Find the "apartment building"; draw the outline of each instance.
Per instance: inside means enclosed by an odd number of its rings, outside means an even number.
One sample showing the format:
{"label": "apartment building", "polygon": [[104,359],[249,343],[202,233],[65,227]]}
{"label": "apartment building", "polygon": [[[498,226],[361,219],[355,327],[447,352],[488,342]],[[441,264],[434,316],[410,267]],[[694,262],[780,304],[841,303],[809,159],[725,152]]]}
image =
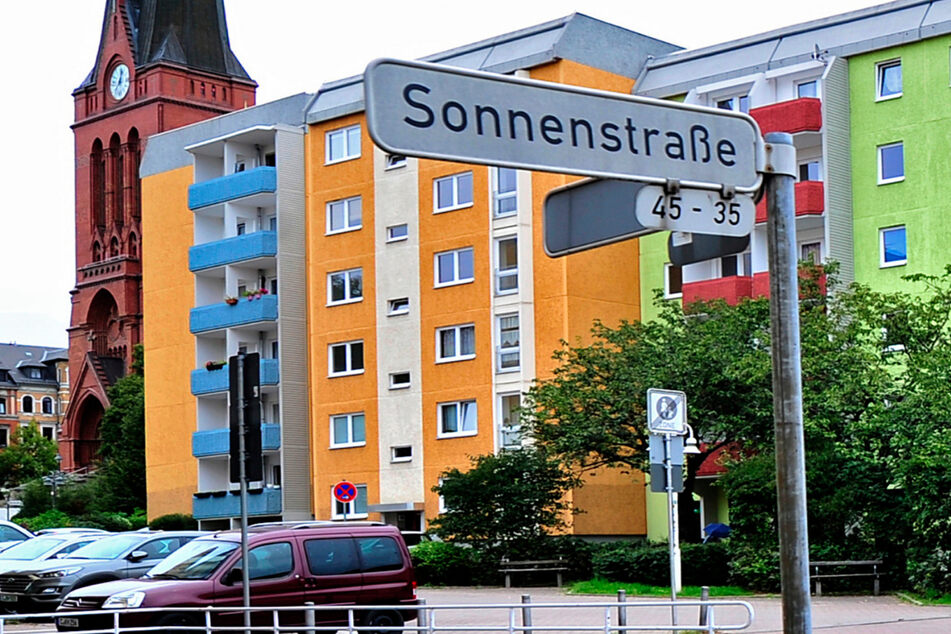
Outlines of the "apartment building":
{"label": "apartment building", "polygon": [[69,401],[69,387],[68,354],[66,349],[11,344],[0,344],[0,448],[8,446],[17,427],[36,422],[43,435],[51,440],[57,440],[64,411]]}

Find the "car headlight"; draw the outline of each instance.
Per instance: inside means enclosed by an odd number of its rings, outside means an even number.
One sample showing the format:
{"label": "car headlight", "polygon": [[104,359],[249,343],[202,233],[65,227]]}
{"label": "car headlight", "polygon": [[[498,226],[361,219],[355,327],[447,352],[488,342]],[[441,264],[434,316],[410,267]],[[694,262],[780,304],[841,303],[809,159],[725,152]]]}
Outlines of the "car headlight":
{"label": "car headlight", "polygon": [[121,593],[115,594],[108,597],[103,604],[102,608],[135,608],[140,607],[143,602],[145,597],[145,593],[141,591],[127,591]]}
{"label": "car headlight", "polygon": [[37,575],[38,578],[59,578],[74,574],[82,570],[82,567],[71,567],[42,572]]}

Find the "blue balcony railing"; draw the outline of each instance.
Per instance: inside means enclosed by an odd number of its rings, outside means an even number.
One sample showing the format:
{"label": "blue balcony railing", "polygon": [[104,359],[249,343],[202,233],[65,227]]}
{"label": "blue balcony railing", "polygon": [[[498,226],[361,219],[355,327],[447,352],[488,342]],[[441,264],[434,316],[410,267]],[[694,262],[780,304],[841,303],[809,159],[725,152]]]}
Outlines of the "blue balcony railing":
{"label": "blue balcony railing", "polygon": [[194,246],[189,249],[189,270],[193,272],[246,261],[263,257],[274,257],[277,252],[277,234],[273,231],[260,231],[252,233],[233,237]]}
{"label": "blue balcony railing", "polygon": [[[228,366],[226,363],[221,369],[212,371],[205,369],[196,369],[191,372],[191,391],[193,395],[204,395],[227,391],[229,387],[229,375]],[[279,363],[277,359],[260,359],[260,385],[277,385],[280,380]]]}
{"label": "blue balcony railing", "polygon": [[[240,515],[240,497],[237,492],[218,491],[214,492],[201,492],[193,495],[193,516],[197,519],[203,519],[237,517]],[[248,498],[248,514],[253,516],[268,515],[279,515],[282,511],[282,501],[281,488],[265,488],[264,489],[250,490]]]}
{"label": "blue balcony railing", "polygon": [[193,210],[208,206],[242,198],[261,193],[272,193],[276,191],[277,183],[277,172],[275,167],[263,166],[245,171],[197,183],[190,186],[188,192],[188,200],[189,208]]}
{"label": "blue balcony railing", "polygon": [[234,305],[229,305],[223,302],[197,307],[190,311],[190,332],[194,334],[265,321],[275,321],[278,316],[278,304],[277,297],[270,295],[264,295],[256,299],[248,300],[243,298]]}
{"label": "blue balcony railing", "polygon": [[[228,454],[230,450],[230,430],[228,428],[194,432],[192,438],[192,452],[194,457],[204,457]],[[280,424],[267,423],[262,425],[262,446],[264,451],[271,451],[280,449],[281,443]]]}

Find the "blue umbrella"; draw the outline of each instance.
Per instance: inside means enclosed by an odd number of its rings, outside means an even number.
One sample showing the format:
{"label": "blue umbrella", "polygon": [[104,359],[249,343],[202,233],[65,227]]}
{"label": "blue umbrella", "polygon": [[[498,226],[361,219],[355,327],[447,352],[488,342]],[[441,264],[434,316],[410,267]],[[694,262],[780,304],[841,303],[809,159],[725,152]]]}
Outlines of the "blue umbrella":
{"label": "blue umbrella", "polygon": [[710,540],[717,540],[728,537],[731,533],[731,529],[728,525],[720,523],[710,523],[704,529],[705,535],[706,535],[703,541],[705,543]]}

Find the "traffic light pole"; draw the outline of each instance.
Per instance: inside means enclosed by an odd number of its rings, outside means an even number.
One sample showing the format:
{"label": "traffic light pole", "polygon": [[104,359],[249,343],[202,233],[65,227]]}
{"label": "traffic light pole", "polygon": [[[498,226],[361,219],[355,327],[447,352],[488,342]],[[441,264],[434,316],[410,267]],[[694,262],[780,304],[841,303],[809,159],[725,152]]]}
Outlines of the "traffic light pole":
{"label": "traffic light pole", "polygon": [[780,553],[780,568],[782,583],[783,627],[784,634],[807,634],[812,632],[811,605],[809,586],[807,516],[802,396],[797,247],[796,242],[794,185],[796,174],[796,154],[791,135],[784,133],[770,133],[765,135],[767,159],[766,187],[767,205],[767,238],[769,255],[772,376]]}
{"label": "traffic light pole", "polygon": [[244,624],[246,633],[250,632],[251,619],[250,609],[250,593],[248,541],[248,494],[246,466],[245,407],[244,375],[246,355],[239,353],[237,367],[238,413],[240,469],[240,508],[241,548],[243,566],[242,575],[242,591]]}

